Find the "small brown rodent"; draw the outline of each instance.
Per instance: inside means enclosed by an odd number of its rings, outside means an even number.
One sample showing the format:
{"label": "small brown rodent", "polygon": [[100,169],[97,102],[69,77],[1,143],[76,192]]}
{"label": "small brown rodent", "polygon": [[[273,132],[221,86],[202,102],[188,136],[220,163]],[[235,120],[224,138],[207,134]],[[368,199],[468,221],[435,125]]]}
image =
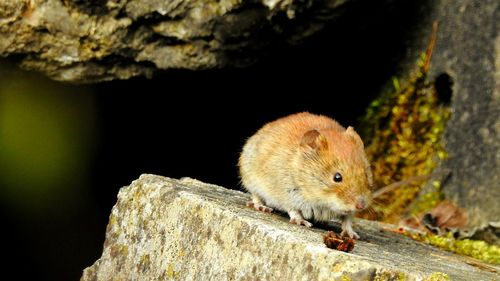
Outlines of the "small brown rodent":
{"label": "small brown rodent", "polygon": [[244,146],[239,161],[240,174],[243,186],[252,194],[252,200],[247,205],[261,211],[271,212],[274,208],[288,212],[291,223],[312,227],[309,218],[318,221],[328,221],[338,214],[342,219],[342,235],[357,239],[360,237],[352,230],[352,215],[357,211],[365,209],[371,202],[371,191],[373,184],[372,174],[362,140],[351,126],[346,129],[329,117],[303,112],[284,117],[267,124],[248,140]]}

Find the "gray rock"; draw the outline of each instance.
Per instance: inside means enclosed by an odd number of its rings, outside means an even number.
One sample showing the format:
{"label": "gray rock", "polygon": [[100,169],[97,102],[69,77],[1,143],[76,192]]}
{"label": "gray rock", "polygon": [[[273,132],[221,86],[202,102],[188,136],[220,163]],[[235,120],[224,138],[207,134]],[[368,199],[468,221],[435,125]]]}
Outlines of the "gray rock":
{"label": "gray rock", "polygon": [[433,62],[433,72],[437,75],[443,72],[449,74],[453,80],[452,118],[447,125],[445,138],[446,148],[450,153],[450,159],[444,166],[452,170],[451,180],[444,186],[445,195],[462,207],[467,209],[471,226],[481,227],[493,222],[500,222],[500,54],[500,18],[499,1],[452,1],[442,9],[443,17],[440,39],[436,47],[436,56]]}
{"label": "gray rock", "polygon": [[416,32],[412,45],[408,50],[409,57],[405,62],[413,64],[419,52],[425,50],[433,20],[440,23],[430,69],[430,80],[438,79],[441,92],[446,96],[448,90],[452,91],[451,103],[452,115],[445,132],[445,146],[450,158],[441,165],[452,171],[449,180],[444,183],[443,190],[446,197],[467,210],[471,228],[484,227],[491,223],[500,222],[500,39],[500,2],[496,0],[488,0],[482,1],[472,0],[456,1],[441,0],[437,1],[422,1],[422,19],[420,30]]}
{"label": "gray rock", "polygon": [[[84,83],[116,79],[126,79],[137,75],[151,76],[155,71],[165,69],[190,69],[194,70],[247,65],[257,60],[259,52],[278,38],[292,42],[299,41],[321,29],[334,13],[335,9],[348,0],[301,1],[283,0],[269,0],[249,1],[229,0],[225,1],[185,0],[124,0],[92,1],[70,0],[1,0],[0,5],[0,56],[15,56],[23,68],[40,71],[57,80]],[[299,21],[296,15],[307,12]]]}
{"label": "gray rock", "polygon": [[[362,237],[350,254],[326,248],[321,239],[327,230],[315,228],[310,229],[290,224],[285,215],[261,213],[245,207],[249,194],[226,189],[187,178],[177,180],[151,175],[142,175],[138,180],[120,190],[117,203],[111,211],[102,256],[91,266],[84,270],[81,280],[303,280],[402,280],[428,280],[432,276],[438,280],[448,280],[438,277],[444,273],[454,280],[496,280],[500,268],[480,263],[481,267],[475,267],[465,258],[424,245],[403,236],[380,230],[381,225],[375,222],[356,220],[354,227]],[[338,223],[329,228],[339,229]]]}

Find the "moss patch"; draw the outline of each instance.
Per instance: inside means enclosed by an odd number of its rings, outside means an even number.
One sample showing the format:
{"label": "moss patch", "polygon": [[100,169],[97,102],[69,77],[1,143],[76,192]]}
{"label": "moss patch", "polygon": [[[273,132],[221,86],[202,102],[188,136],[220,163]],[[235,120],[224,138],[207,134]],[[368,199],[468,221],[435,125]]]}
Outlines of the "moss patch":
{"label": "moss patch", "polygon": [[449,251],[472,257],[485,262],[496,265],[500,265],[500,246],[492,245],[480,240],[464,239],[455,239],[452,232],[442,236],[428,233],[423,234],[404,231],[401,233],[415,240],[429,244],[443,249]]}
{"label": "moss patch", "polygon": [[[439,160],[446,158],[447,154],[441,141],[446,122],[450,116],[450,109],[439,100],[434,83],[427,81],[428,57],[425,53],[419,58],[416,69],[405,82],[393,77],[393,89],[384,93],[370,105],[365,116],[362,121],[364,128],[362,132],[367,143],[366,152],[371,161],[376,187],[382,187],[397,181],[410,178],[414,176],[430,174],[438,164]],[[399,221],[403,215],[408,213],[407,206],[414,202],[420,190],[422,183],[416,182],[396,189],[380,196],[372,207],[372,212],[361,215],[372,219],[375,213],[375,219],[392,223]],[[436,189],[424,196],[425,200],[414,205],[420,210],[429,210],[442,200],[439,183],[435,184]]]}
{"label": "moss patch", "polygon": [[423,237],[423,241],[435,246],[451,251],[461,254],[473,257],[492,264],[500,265],[500,247],[495,245],[491,245],[483,241],[467,239],[460,240],[454,239],[450,232],[447,236],[427,235]]}

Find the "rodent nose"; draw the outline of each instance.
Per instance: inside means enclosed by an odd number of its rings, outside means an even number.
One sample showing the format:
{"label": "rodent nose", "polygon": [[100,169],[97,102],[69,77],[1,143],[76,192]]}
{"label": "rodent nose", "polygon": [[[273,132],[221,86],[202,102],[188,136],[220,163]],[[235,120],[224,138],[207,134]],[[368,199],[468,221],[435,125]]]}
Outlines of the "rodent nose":
{"label": "rodent nose", "polygon": [[365,209],[367,205],[366,199],[364,198],[359,198],[356,203],[355,205],[356,209],[361,210]]}

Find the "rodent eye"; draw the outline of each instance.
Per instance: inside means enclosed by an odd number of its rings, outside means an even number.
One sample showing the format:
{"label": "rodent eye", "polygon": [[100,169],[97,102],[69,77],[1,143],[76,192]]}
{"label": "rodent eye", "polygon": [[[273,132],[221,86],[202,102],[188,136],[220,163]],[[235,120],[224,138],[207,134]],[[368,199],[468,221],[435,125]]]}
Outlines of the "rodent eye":
{"label": "rodent eye", "polygon": [[341,182],[342,180],[342,175],[338,172],[336,173],[335,174],[333,178],[335,182]]}

